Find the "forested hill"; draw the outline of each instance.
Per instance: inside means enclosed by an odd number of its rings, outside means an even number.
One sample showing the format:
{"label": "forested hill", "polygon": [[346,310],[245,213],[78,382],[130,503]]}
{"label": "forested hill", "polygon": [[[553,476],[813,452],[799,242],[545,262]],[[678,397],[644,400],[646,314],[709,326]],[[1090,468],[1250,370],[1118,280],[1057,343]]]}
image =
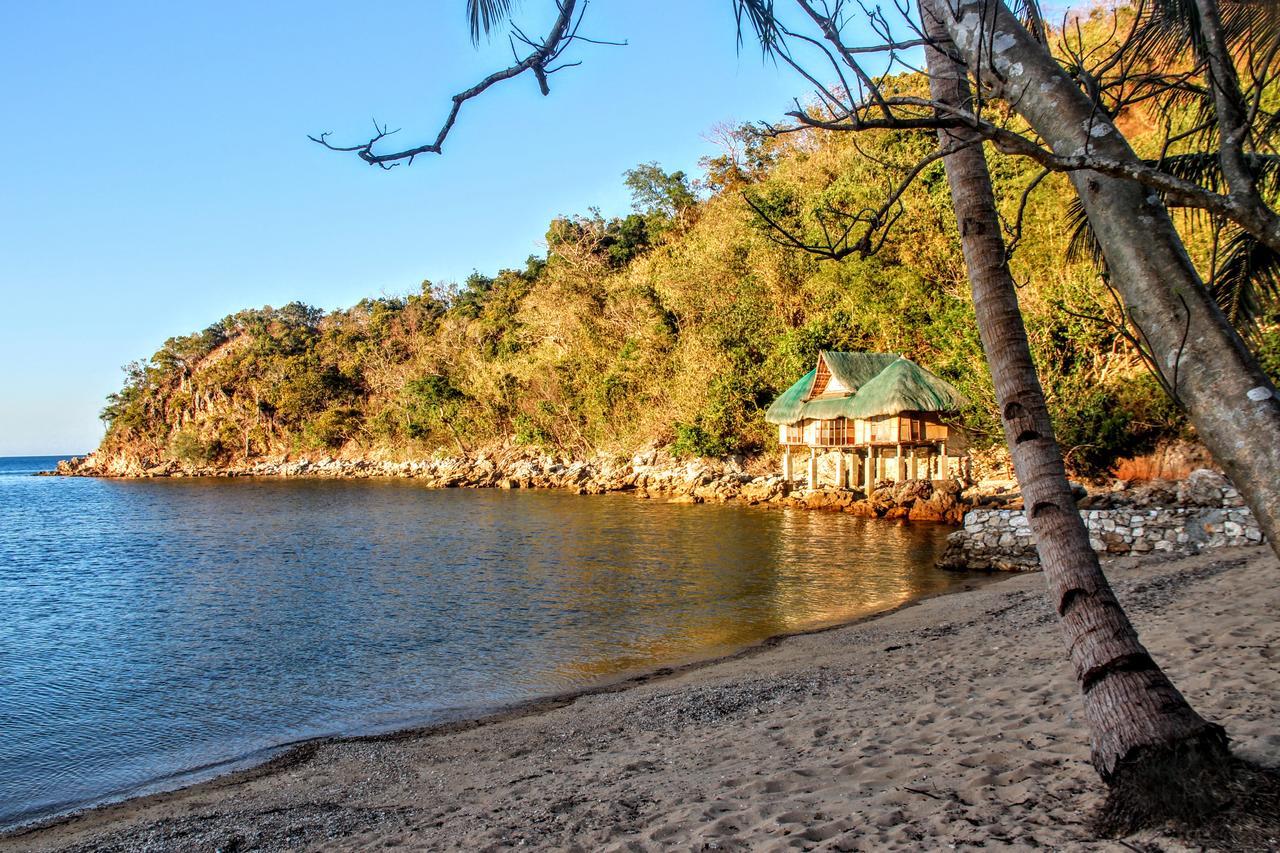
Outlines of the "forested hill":
{"label": "forested hill", "polygon": [[[994,441],[998,430],[941,162],[928,166],[901,200],[900,214],[884,245],[873,256],[826,262],[780,244],[746,199],[778,221],[812,234],[821,233],[815,211],[878,209],[897,175],[934,145],[928,134],[804,132],[766,139],[742,129],[723,132],[723,154],[704,161],[697,179],[646,164],[626,173],[636,213],[608,220],[593,212],[550,222],[543,256],[530,257],[525,268],[473,275],[459,286],[428,284],[404,298],[372,298],[331,314],[300,304],[241,311],[197,333],[168,340],[149,360],[128,366],[126,383],[105,407],[104,453],[204,465],[304,452],[415,456],[473,450],[505,439],[570,455],[661,444],[680,454],[713,456],[773,447],[762,413],[776,395],[809,368],[820,348],[903,353],[957,385],[973,403],[967,422]],[[1053,175],[1030,193],[1013,266],[1034,350],[1070,464],[1094,469],[1186,428],[1122,336],[1096,318],[1114,305],[1089,262],[1068,257],[1070,185]],[[997,191],[1010,223],[1037,169],[1025,161],[992,156]],[[1275,333],[1260,338],[1266,359],[1275,364]],[[1141,143],[1140,120],[1130,116],[1126,133]]]}

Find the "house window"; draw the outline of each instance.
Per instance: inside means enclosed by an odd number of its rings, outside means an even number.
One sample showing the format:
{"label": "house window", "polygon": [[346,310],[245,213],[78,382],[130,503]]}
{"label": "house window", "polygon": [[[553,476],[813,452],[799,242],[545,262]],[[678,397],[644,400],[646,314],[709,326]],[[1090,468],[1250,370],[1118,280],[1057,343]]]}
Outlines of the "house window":
{"label": "house window", "polygon": [[843,446],[847,444],[847,419],[842,417],[829,420],[823,420],[819,422],[817,445],[822,446]]}
{"label": "house window", "polygon": [[784,443],[789,445],[796,444],[803,444],[803,426],[798,422],[797,424],[787,425],[784,428]]}

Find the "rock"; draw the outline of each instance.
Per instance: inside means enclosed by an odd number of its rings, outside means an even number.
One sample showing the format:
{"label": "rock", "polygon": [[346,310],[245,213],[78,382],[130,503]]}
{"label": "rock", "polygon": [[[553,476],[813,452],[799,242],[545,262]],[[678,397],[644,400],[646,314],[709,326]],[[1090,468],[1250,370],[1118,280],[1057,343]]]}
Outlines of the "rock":
{"label": "rock", "polygon": [[908,513],[908,519],[915,521],[941,521],[945,520],[947,514],[945,510],[940,510],[935,506],[928,502],[918,502],[915,506],[911,507]]}
{"label": "rock", "polygon": [[1177,502],[1185,506],[1208,507],[1221,507],[1225,496],[1231,485],[1225,476],[1213,470],[1201,468],[1193,471],[1177,487]]}
{"label": "rock", "polygon": [[870,518],[877,518],[880,514],[876,504],[869,500],[856,500],[848,506],[844,508],[845,512],[859,517]]}
{"label": "rock", "polygon": [[959,480],[953,479],[940,480],[930,481],[935,494],[940,493],[951,495],[957,497],[962,493],[963,487]]}
{"label": "rock", "polygon": [[768,501],[780,496],[782,492],[781,481],[770,478],[761,478],[742,485],[739,494],[741,499],[750,503],[758,503]]}
{"label": "rock", "polygon": [[933,495],[933,487],[931,482],[926,480],[914,480],[900,483],[892,490],[893,502],[900,506],[909,507],[919,500],[927,499]]}

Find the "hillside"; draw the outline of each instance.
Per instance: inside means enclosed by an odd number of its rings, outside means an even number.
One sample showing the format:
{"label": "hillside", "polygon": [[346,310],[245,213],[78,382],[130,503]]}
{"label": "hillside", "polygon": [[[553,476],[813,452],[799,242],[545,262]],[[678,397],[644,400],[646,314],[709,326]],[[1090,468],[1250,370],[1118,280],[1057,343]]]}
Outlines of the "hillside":
{"label": "hillside", "polygon": [[[128,366],[125,385],[106,406],[103,454],[207,465],[310,452],[406,458],[471,450],[504,441],[569,455],[667,445],[677,456],[770,452],[772,431],[763,421],[763,408],[811,364],[819,348],[903,353],[956,385],[973,403],[964,418],[982,440],[998,439],[991,385],[984,366],[942,166],[933,163],[902,198],[897,221],[880,251],[869,257],[825,262],[779,243],[745,199],[800,230],[817,231],[817,211],[874,209],[884,201],[895,167],[907,168],[932,146],[928,135],[810,131],[768,139],[741,128],[723,131],[724,153],[705,160],[697,180],[648,164],[627,172],[637,212],[609,220],[595,212],[559,218],[548,225],[545,254],[530,257],[525,268],[473,275],[460,285],[422,284],[420,291],[398,298],[371,298],[331,314],[302,304],[240,311],[194,334],[171,338],[149,359]],[[1144,369],[1129,343],[1110,326],[1091,317],[1109,311],[1113,300],[1089,262],[1069,256],[1068,183],[1055,174],[1031,192],[1013,264],[1031,340],[1070,466],[1087,473],[1186,432],[1185,421]],[[1037,172],[1028,162],[992,155],[992,168],[1007,219],[1015,221],[1020,197]],[[1128,117],[1134,139],[1142,141],[1140,117]],[[1275,364],[1273,333],[1262,355]],[[1205,238],[1187,230],[1193,252]]]}

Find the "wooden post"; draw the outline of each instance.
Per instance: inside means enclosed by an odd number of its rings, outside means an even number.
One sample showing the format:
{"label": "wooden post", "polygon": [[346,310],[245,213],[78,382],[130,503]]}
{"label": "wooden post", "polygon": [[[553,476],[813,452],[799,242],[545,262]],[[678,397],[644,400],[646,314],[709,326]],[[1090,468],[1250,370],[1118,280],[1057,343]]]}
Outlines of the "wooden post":
{"label": "wooden post", "polygon": [[874,479],[875,475],[874,466],[874,446],[868,445],[863,465],[864,475],[863,490],[869,494],[874,487]]}
{"label": "wooden post", "polygon": [[896,465],[897,469],[896,476],[896,480],[900,482],[906,479],[906,466],[903,454],[903,445],[899,442],[896,448]]}
{"label": "wooden post", "polygon": [[808,489],[813,490],[817,488],[817,455],[816,448],[810,446],[810,454],[808,462]]}
{"label": "wooden post", "polygon": [[940,442],[939,471],[939,479],[949,479],[949,464],[946,449],[946,441]]}
{"label": "wooden post", "polygon": [[782,477],[785,483],[792,481],[792,461],[791,448],[788,444],[783,446],[782,469]]}
{"label": "wooden post", "polygon": [[842,448],[837,451],[836,470],[836,487],[840,489],[846,488],[845,453]]}

